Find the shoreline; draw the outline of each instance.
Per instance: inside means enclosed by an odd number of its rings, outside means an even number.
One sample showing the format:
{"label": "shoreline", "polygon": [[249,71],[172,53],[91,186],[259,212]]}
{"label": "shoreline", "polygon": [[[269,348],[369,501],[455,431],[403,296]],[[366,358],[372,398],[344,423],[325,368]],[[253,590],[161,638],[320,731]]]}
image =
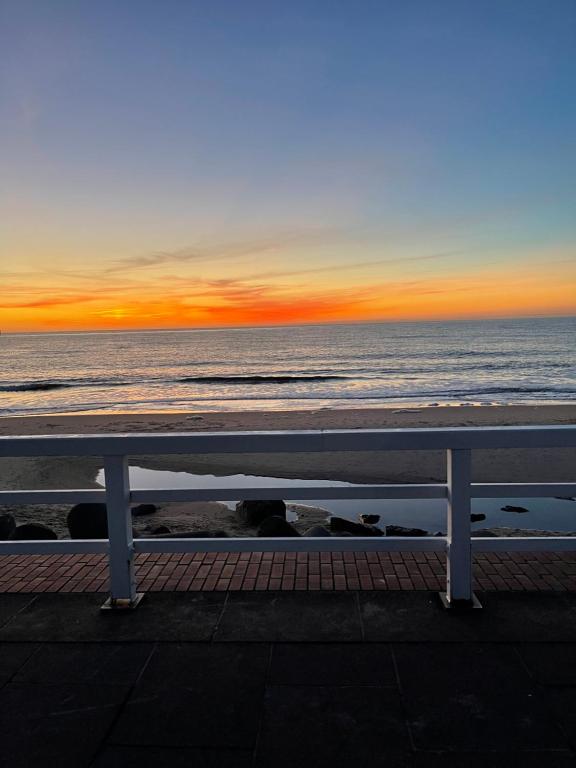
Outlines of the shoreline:
{"label": "shoreline", "polygon": [[[576,425],[576,406],[537,406],[436,407],[405,409],[378,408],[306,411],[182,412],[174,413],[110,414],[31,416],[20,419],[0,416],[0,436],[74,434],[204,432],[236,431],[362,429],[554,425]],[[179,456],[137,456],[137,464],[143,468],[219,475],[243,473],[302,479],[335,480],[364,483],[411,483],[443,482],[445,477],[445,457],[442,451],[389,451],[365,453],[279,454],[242,454]],[[476,482],[573,482],[573,468],[576,464],[576,449],[507,449],[498,451],[480,450],[473,453],[473,478]],[[20,487],[29,489],[95,487],[95,477],[102,464],[98,458],[65,458],[0,459],[0,487],[7,489]]]}
{"label": "shoreline", "polygon": [[[576,424],[576,402],[536,402],[528,404],[502,404],[474,403],[410,405],[352,406],[348,408],[332,407],[274,410],[211,410],[187,409],[122,411],[114,410],[86,409],[81,411],[57,410],[48,413],[0,414],[0,436],[12,434],[42,434],[37,430],[45,423],[50,430],[59,425],[66,433],[72,426],[77,427],[92,423],[96,426],[117,428],[123,420],[157,421],[162,420],[169,424],[177,419],[184,425],[184,419],[212,420],[223,419],[232,423],[276,419],[282,422],[291,421],[297,422],[311,417],[316,421],[336,420],[339,428],[347,428],[348,421],[353,425],[349,428],[357,428],[359,421],[369,420],[377,428],[391,426],[392,422],[414,421],[421,422],[420,426],[430,426],[428,416],[433,421],[439,421],[437,425],[456,426],[463,418],[473,416],[479,426],[485,424],[502,425],[502,419],[510,419],[511,424],[561,423]],[[34,431],[14,429],[10,424],[23,419],[23,425],[35,425]],[[112,420],[105,424],[98,424],[105,419]],[[318,428],[330,428],[326,425]]]}
{"label": "shoreline", "polygon": [[[0,409],[0,422],[6,420],[59,418],[112,417],[164,417],[197,415],[206,416],[220,416],[244,414],[248,415],[269,414],[312,414],[322,412],[364,412],[385,411],[389,413],[400,413],[413,411],[474,409],[563,408],[576,408],[576,400],[545,400],[528,402],[503,403],[475,401],[471,402],[426,402],[422,403],[410,401],[387,402],[383,404],[370,402],[360,405],[354,400],[334,401],[334,405],[312,405],[304,408],[302,400],[298,401],[298,406],[293,408],[272,406],[280,401],[284,406],[287,401],[275,400],[257,400],[258,408],[208,408],[204,410],[197,408],[138,408],[122,410],[105,406],[100,408],[58,409],[43,411],[28,411],[21,413],[3,413]],[[252,401],[238,400],[237,402],[245,404]],[[330,401],[320,400],[322,404]],[[264,407],[269,402],[271,407]]]}

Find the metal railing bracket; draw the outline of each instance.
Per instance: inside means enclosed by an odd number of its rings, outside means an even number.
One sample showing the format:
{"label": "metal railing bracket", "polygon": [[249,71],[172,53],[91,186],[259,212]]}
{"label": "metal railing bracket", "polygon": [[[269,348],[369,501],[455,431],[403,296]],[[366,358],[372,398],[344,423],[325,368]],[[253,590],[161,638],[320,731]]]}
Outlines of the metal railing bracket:
{"label": "metal railing bracket", "polygon": [[469,611],[473,609],[482,609],[483,607],[475,593],[472,593],[472,596],[470,600],[456,600],[450,601],[445,592],[438,593],[442,607],[453,612]]}
{"label": "metal railing bracket", "polygon": [[128,599],[116,598],[109,597],[100,608],[101,611],[108,611],[121,613],[136,609],[144,597],[145,593],[136,593],[136,594],[133,600]]}

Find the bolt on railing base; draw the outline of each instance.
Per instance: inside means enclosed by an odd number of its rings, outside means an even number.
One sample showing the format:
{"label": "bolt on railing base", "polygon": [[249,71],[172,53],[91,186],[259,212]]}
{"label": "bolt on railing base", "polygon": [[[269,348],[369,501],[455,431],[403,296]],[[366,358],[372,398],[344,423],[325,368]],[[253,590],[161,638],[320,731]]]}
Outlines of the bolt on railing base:
{"label": "bolt on railing base", "polygon": [[136,609],[144,597],[145,593],[136,593],[134,600],[117,598],[116,599],[109,597],[100,608],[101,611],[124,612]]}
{"label": "bolt on railing base", "polygon": [[482,605],[476,595],[472,593],[472,600],[456,600],[450,601],[444,591],[439,593],[440,602],[445,609],[453,611],[466,611],[472,609],[482,609]]}

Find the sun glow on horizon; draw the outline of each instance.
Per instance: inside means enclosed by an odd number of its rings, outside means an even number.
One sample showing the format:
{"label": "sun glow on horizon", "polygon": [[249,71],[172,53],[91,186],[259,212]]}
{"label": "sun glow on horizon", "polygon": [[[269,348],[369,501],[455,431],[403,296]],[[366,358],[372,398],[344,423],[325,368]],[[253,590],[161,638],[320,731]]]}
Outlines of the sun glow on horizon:
{"label": "sun glow on horizon", "polygon": [[[204,277],[190,271],[189,266],[180,267],[161,265],[153,268],[127,263],[122,270],[68,275],[64,270],[55,278],[43,272],[10,275],[0,306],[0,330],[11,331],[121,330],[155,328],[218,327],[413,320],[444,320],[541,315],[568,315],[576,313],[576,262],[563,253],[537,252],[521,268],[508,262],[460,266],[456,256],[438,257],[431,269],[429,261],[406,258],[367,269],[350,263],[333,264],[333,270],[303,268],[299,270],[266,269],[243,277],[237,266],[227,265],[225,269],[204,267]],[[278,259],[285,264],[284,253]]]}

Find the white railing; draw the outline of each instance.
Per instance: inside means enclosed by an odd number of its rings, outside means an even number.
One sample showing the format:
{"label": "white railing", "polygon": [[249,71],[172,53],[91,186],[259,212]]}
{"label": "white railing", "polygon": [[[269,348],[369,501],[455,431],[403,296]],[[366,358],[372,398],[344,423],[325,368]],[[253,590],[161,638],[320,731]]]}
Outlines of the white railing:
{"label": "white railing", "polygon": [[[471,451],[477,449],[522,448],[576,448],[576,426],[532,427],[501,427],[330,431],[77,435],[0,437],[0,457],[35,457],[98,456],[104,459],[105,488],[101,490],[22,490],[0,491],[0,504],[75,504],[81,502],[102,502],[107,504],[109,540],[0,541],[0,554],[107,553],[110,561],[110,605],[134,605],[137,601],[133,562],[135,553],[142,552],[348,551],[441,551],[447,554],[446,600],[450,604],[472,604],[472,554],[484,551],[576,551],[576,537],[472,538],[470,520],[471,498],[576,496],[576,483],[471,483]],[[254,499],[447,499],[448,535],[439,537],[220,538],[184,539],[133,539],[130,503],[221,500]],[[142,455],[246,453],[273,453],[345,451],[438,450],[447,451],[447,483],[438,484],[363,485],[356,487],[321,486],[256,488],[173,489],[131,490],[128,473],[128,457]]]}

